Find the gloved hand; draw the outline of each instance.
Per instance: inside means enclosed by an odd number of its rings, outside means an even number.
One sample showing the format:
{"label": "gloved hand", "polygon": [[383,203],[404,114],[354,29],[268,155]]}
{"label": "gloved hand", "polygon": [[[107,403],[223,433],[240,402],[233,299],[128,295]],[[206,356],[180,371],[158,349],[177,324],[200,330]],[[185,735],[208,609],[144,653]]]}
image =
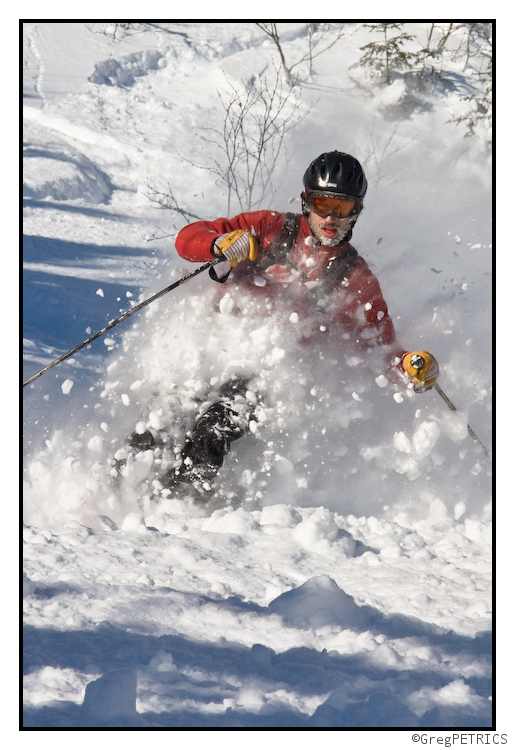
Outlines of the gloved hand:
{"label": "gloved hand", "polygon": [[408,352],[403,358],[402,364],[405,371],[412,379],[415,392],[420,393],[425,391],[433,387],[439,374],[439,368],[438,363],[434,356],[426,351]]}
{"label": "gloved hand", "polygon": [[215,241],[213,251],[215,255],[223,254],[225,258],[229,261],[231,266],[234,267],[240,262],[248,257],[252,261],[256,260],[258,249],[258,242],[255,236],[244,230],[235,230],[218,237]]}

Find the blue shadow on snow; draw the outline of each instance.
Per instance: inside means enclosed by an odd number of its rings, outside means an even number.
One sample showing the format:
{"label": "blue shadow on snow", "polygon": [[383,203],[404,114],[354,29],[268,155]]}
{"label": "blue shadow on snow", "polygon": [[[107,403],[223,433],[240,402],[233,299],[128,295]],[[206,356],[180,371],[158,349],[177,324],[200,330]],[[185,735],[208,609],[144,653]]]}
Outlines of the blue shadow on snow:
{"label": "blue shadow on snow", "polygon": [[[462,662],[491,662],[491,632],[484,632],[471,639],[452,632],[436,633],[426,624],[413,618],[383,615],[374,609],[368,630],[399,638],[415,638],[417,646],[436,649],[441,656],[440,668],[433,670],[387,668],[374,662],[368,653],[347,655],[301,647],[278,653],[260,644],[247,647],[220,639],[215,643],[191,640],[181,635],[168,634],[158,637],[128,632],[103,621],[95,629],[62,631],[25,626],[24,631],[24,673],[28,674],[45,666],[63,669],[70,668],[95,677],[118,670],[132,670],[143,675],[143,686],[152,660],[161,652],[172,655],[174,672],[152,671],[153,684],[162,683],[162,691],[178,702],[219,704],[220,711],[181,709],[159,713],[148,712],[117,720],[101,721],[85,713],[82,706],[71,702],[57,702],[37,708],[26,708],[23,727],[80,727],[109,726],[141,728],[262,728],[283,727],[303,729],[336,728],[472,727],[491,728],[491,716],[484,711],[477,715],[468,707],[449,704],[435,708],[418,718],[407,706],[407,697],[424,688],[439,690],[457,677],[442,666],[456,657]],[[237,691],[234,680],[268,692],[290,690],[305,697],[331,694],[311,716],[276,699],[269,700],[253,712],[242,706],[224,708],[223,701],[232,699]],[[266,617],[269,609],[234,597],[224,600],[196,596],[202,604],[211,604],[237,612],[251,612]],[[491,679],[484,677],[461,678],[483,699],[491,695]],[[33,594],[39,598],[51,598],[71,588],[65,583],[38,588]]]}

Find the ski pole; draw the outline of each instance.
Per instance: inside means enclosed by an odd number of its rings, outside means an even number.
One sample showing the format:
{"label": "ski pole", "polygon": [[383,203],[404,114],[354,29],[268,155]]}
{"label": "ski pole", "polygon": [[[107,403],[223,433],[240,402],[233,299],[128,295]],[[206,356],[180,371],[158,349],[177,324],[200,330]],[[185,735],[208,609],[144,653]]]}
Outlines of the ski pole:
{"label": "ski pole", "polygon": [[[435,382],[434,387],[445,402],[452,411],[458,411],[454,405],[438,384],[439,383]],[[468,423],[467,425],[468,431],[473,440],[481,445],[486,456],[490,459],[490,454],[484,445],[472,429]]]}
{"label": "ski pole", "polygon": [[[423,368],[425,364],[425,359],[418,352],[411,357],[410,365],[417,370],[419,370]],[[435,380],[434,385],[429,387],[434,387],[445,402],[452,411],[457,411],[457,409]],[[473,440],[481,445],[487,457],[490,458],[488,451],[476,434],[472,429],[468,423],[467,425],[468,431]]]}
{"label": "ski pole", "polygon": [[102,329],[74,348],[63,355],[23,382],[23,387],[29,385],[46,372],[65,360],[120,323],[144,307],[202,272],[226,259],[222,254],[214,260],[204,264],[188,275],[180,279],[132,308],[124,313],[116,319],[111,321]]}

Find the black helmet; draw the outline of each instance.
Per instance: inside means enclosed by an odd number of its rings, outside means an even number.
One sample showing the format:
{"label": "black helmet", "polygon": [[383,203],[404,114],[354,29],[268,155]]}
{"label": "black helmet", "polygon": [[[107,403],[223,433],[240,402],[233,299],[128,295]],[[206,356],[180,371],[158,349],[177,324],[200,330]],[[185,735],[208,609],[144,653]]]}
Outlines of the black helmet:
{"label": "black helmet", "polygon": [[367,181],[363,170],[359,162],[349,154],[337,151],[323,153],[312,162],[306,171],[303,178],[304,188],[303,199],[311,192],[333,193],[352,197],[362,202],[367,189]]}

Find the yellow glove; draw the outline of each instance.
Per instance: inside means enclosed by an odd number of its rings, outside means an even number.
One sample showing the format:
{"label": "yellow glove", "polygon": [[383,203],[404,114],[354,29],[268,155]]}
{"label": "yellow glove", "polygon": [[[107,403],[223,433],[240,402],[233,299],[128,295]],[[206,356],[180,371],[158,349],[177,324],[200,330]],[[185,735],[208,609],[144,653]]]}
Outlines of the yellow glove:
{"label": "yellow glove", "polygon": [[234,267],[240,262],[248,257],[252,261],[256,260],[258,251],[258,242],[255,236],[244,230],[235,230],[217,238],[213,250],[216,255],[223,255],[229,261],[231,266]]}
{"label": "yellow glove", "polygon": [[415,392],[420,393],[425,391],[433,387],[439,374],[439,367],[436,358],[427,351],[409,352],[403,358],[403,367],[406,372],[412,379]]}

